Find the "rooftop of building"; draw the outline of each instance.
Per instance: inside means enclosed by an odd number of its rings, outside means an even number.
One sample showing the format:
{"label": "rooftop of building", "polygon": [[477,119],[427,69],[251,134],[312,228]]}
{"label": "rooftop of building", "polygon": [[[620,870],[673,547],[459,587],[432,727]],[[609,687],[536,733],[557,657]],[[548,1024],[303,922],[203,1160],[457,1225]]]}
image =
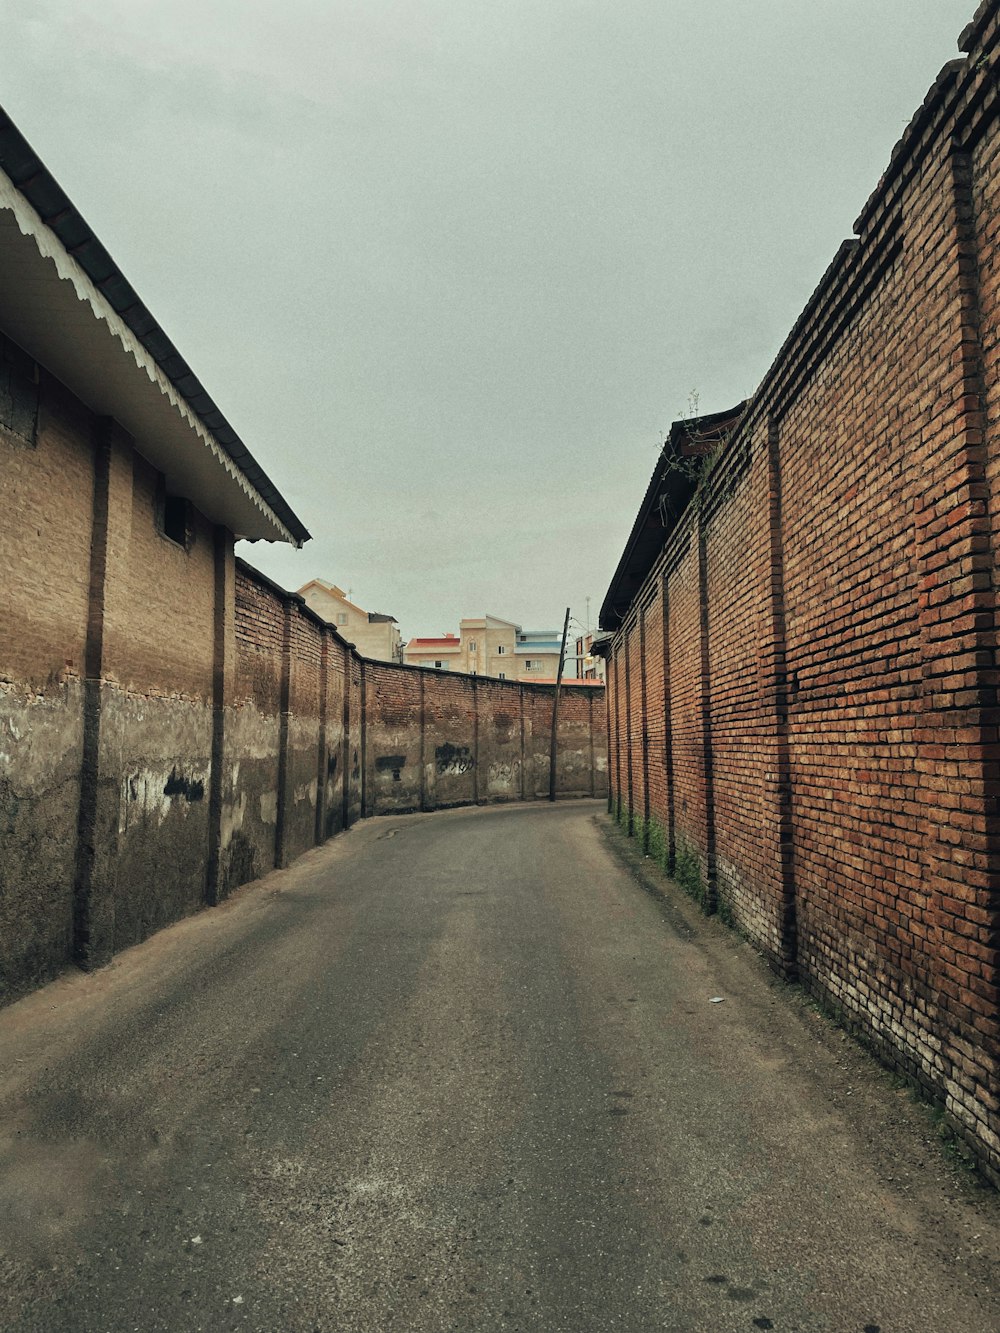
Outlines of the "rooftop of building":
{"label": "rooftop of building", "polygon": [[663,445],[647,489],[601,608],[600,623],[602,629],[617,628],[693,494],[706,459],[723,444],[742,416],[748,403],[744,400],[728,410],[675,421]]}
{"label": "rooftop of building", "polygon": [[310,589],[317,588],[331,595],[362,616],[367,618],[370,623],[398,623],[395,617],[384,613],[368,612],[352,601],[346,592],[339,586],[317,577],[310,580],[297,590],[299,596],[304,596]]}
{"label": "rooftop of building", "polygon": [[165,477],[168,491],[188,497],[209,519],[250,540],[286,541],[300,547],[310,535],[76,208],[8,116],[0,108],[0,325],[7,336],[60,381],[96,415],[113,417],[136,442],[135,447]]}
{"label": "rooftop of building", "polygon": [[439,646],[453,648],[458,648],[462,645],[460,639],[455,634],[447,634],[440,637],[413,637],[406,644],[407,648],[435,647]]}

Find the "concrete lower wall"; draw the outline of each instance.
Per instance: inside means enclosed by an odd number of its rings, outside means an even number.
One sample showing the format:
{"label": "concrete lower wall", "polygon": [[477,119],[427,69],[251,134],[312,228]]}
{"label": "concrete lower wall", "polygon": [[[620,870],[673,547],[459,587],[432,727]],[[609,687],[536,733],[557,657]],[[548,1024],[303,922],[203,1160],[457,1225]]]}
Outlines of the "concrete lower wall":
{"label": "concrete lower wall", "polygon": [[80,762],[83,744],[83,685],[74,679],[42,693],[0,683],[0,950],[0,994],[33,987],[52,977],[70,956],[73,933],[73,895],[76,841],[81,782]]}
{"label": "concrete lower wall", "polygon": [[103,688],[100,769],[108,786],[99,802],[108,827],[101,833],[106,848],[107,883],[93,886],[94,896],[106,893],[111,919],[107,953],[135,944],[167,924],[199,908],[204,901],[206,850],[209,838],[209,800],[212,742],[212,709],[202,701],[159,698],[130,694],[110,685]]}

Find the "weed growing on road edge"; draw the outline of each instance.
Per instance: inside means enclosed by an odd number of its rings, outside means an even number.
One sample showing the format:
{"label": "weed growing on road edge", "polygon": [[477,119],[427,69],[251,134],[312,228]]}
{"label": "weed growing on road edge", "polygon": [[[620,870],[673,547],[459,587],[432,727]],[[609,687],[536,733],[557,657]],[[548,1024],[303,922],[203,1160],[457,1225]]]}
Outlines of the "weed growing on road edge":
{"label": "weed growing on road edge", "polygon": [[673,877],[690,896],[704,908],[706,904],[706,889],[702,878],[700,858],[695,850],[682,838],[678,838]]}
{"label": "weed growing on road edge", "polygon": [[[711,913],[707,890],[702,874],[701,859],[695,848],[682,838],[678,838],[673,866],[670,865],[669,840],[665,828],[652,816],[648,820],[630,813],[629,808],[623,803],[614,818],[626,835],[636,838],[644,854],[654,861],[662,871],[673,878],[701,907],[707,913]],[[723,923],[732,928],[736,922],[729,904],[720,904],[719,913]]]}
{"label": "weed growing on road edge", "polygon": [[652,817],[648,820],[646,852],[665,873],[669,873],[669,841],[665,830],[658,820]]}
{"label": "weed growing on road edge", "polygon": [[632,834],[636,839],[642,852],[645,853],[647,845],[648,829],[646,821],[640,816],[634,814],[632,824]]}
{"label": "weed growing on road edge", "polygon": [[[912,1102],[922,1111],[928,1143],[936,1139],[942,1159],[950,1164],[959,1178],[990,1192],[996,1187],[996,1179],[983,1171],[957,1120],[932,1089],[897,1064],[899,1053],[888,1049],[858,1024],[857,1016],[806,974],[791,979],[774,971],[775,962],[736,920],[733,904],[719,895],[714,911],[720,923],[746,942],[769,973],[772,984],[836,1030],[842,1042],[850,1042],[874,1060],[887,1080],[887,1086],[907,1091]],[[632,836],[638,837],[645,823],[649,849],[643,857],[639,844],[632,848],[629,833],[629,811],[624,805],[619,816],[611,812],[611,825],[617,824],[625,837],[617,837],[606,827],[606,835],[619,856],[646,889],[669,905],[672,897],[651,870],[644,873],[644,861],[652,860],[667,878],[683,889],[707,916],[714,913],[706,904],[707,895],[697,850],[682,838],[678,842],[673,874],[668,868],[668,843],[664,829],[654,817],[647,822],[633,817]]]}

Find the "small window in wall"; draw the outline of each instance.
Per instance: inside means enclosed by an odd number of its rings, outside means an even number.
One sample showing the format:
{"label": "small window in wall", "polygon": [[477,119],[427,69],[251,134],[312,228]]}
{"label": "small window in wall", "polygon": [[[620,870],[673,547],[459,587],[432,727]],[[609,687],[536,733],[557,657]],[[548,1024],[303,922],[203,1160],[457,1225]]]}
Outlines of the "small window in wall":
{"label": "small window in wall", "polygon": [[506,651],[505,645],[498,645],[497,650],[497,655],[504,655]]}
{"label": "small window in wall", "polygon": [[348,617],[346,613],[337,613],[336,623],[339,625],[346,625],[348,621]]}
{"label": "small window in wall", "polygon": [[188,504],[187,500],[180,496],[165,495],[163,502],[162,532],[165,537],[179,545],[187,548],[189,540],[189,525]]}
{"label": "small window in wall", "polygon": [[32,445],[36,443],[38,404],[38,367],[18,346],[0,337],[0,428],[19,442]]}
{"label": "small window in wall", "polygon": [[448,663],[442,660],[436,660],[433,664],[435,669],[444,670],[448,670]]}
{"label": "small window in wall", "polygon": [[477,652],[477,642],[474,640],[470,640],[468,645],[470,652]]}
{"label": "small window in wall", "polygon": [[501,671],[502,672],[498,672],[498,679],[504,680],[507,678],[505,672]]}

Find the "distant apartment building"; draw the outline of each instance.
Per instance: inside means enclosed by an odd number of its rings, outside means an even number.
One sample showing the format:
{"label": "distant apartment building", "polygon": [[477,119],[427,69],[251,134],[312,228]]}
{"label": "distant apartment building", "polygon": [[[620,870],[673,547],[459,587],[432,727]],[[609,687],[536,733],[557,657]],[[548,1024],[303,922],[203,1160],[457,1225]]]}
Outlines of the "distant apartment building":
{"label": "distant apartment building", "polygon": [[420,637],[409,640],[403,647],[403,660],[405,664],[460,672],[468,672],[467,656],[459,636],[449,633],[438,637]]}
{"label": "distant apartment building", "polygon": [[371,659],[392,662],[403,662],[402,642],[395,618],[389,615],[365,611],[350,600],[342,588],[314,578],[297,591],[309,608],[329,623],[335,626],[342,637],[355,646],[361,655]]}
{"label": "distant apartment building", "polygon": [[567,657],[566,672],[586,681],[604,683],[605,677],[605,665],[603,657],[593,651],[595,636],[589,632],[575,637],[574,652]]}
{"label": "distant apartment building", "polygon": [[536,681],[550,679],[554,681],[557,675],[561,644],[561,630],[522,630],[518,628],[516,637],[515,654],[517,662],[517,678]]}
{"label": "distant apartment building", "polygon": [[466,618],[461,621],[459,635],[450,633],[434,638],[413,638],[405,646],[403,660],[409,664],[505,679],[541,682],[554,681],[557,675],[561,638],[559,630],[524,630],[515,623],[488,615],[476,618]]}

